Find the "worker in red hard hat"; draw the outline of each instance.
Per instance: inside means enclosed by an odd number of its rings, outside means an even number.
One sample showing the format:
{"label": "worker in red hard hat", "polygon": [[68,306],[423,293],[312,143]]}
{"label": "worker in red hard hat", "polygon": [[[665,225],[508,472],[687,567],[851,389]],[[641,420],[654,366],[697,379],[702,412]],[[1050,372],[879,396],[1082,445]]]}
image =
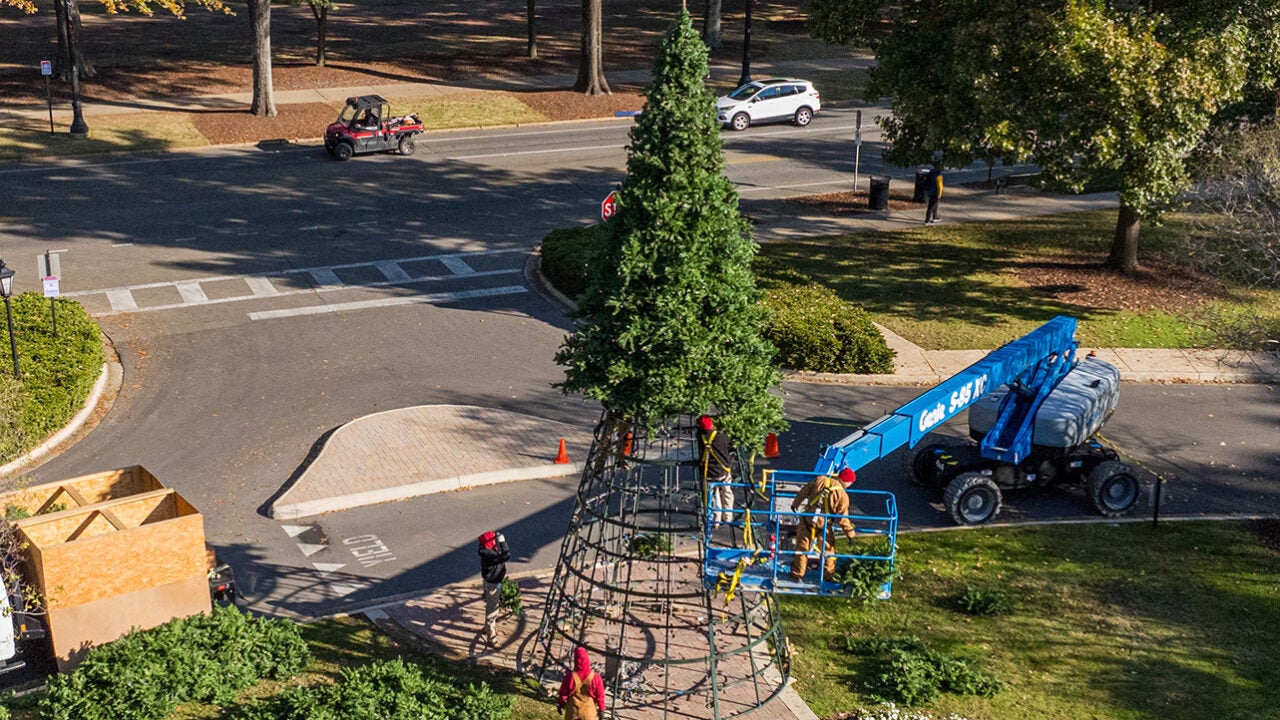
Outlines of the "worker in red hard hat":
{"label": "worker in red hard hat", "polygon": [[602,678],[591,669],[587,650],[582,647],[576,647],[574,657],[574,670],[566,675],[562,682],[557,701],[558,709],[564,712],[564,720],[597,720],[605,712],[605,690]]}
{"label": "worker in red hard hat", "polygon": [[732,477],[730,464],[731,450],[727,436],[716,428],[712,417],[704,414],[697,419],[696,437],[699,456],[698,464],[708,491],[713,509],[712,514],[712,529],[733,519],[734,491],[731,485]]}
{"label": "worker in red hard hat", "polygon": [[826,558],[823,579],[831,581],[836,569],[836,561],[830,535],[830,521],[837,523],[850,541],[855,538],[855,527],[847,516],[851,502],[845,488],[857,480],[854,471],[845,467],[836,476],[826,475],[816,477],[802,488],[793,500],[791,506],[792,511],[806,513],[800,517],[797,525],[796,544],[797,553],[793,558],[789,579],[796,582],[802,581],[807,568],[808,556],[812,548],[821,547]]}
{"label": "worker in red hard hat", "polygon": [[500,605],[501,587],[507,572],[506,564],[510,557],[510,551],[503,534],[495,531],[488,531],[478,536],[478,553],[481,564],[482,583],[485,606],[484,630],[486,642],[492,646],[497,644],[496,624]]}

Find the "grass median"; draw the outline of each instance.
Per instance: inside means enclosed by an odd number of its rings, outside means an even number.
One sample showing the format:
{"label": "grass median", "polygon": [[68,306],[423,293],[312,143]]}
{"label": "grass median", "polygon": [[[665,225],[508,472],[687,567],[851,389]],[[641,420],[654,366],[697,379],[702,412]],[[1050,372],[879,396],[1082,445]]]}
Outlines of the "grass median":
{"label": "grass median", "polygon": [[772,242],[763,246],[755,268],[763,288],[781,282],[814,281],[833,288],[840,296],[868,310],[878,322],[926,349],[979,349],[996,347],[1063,313],[1080,319],[1079,340],[1087,347],[1185,348],[1223,345],[1213,329],[1225,319],[1250,312],[1280,322],[1280,291],[1244,288],[1187,275],[1177,267],[1177,235],[1197,231],[1190,218],[1171,214],[1164,226],[1143,229],[1144,260],[1152,264],[1149,271],[1135,278],[1121,278],[1099,267],[1107,254],[1114,226],[1114,212],[1100,211],[992,222],[950,224],[918,229],[818,237]]}
{"label": "grass median", "polygon": [[[1003,689],[989,698],[945,694],[920,708],[943,718],[949,713],[983,720],[1049,720],[1161,718],[1165,720],[1250,720],[1273,716],[1280,703],[1280,521],[1229,523],[1100,524],[917,534],[899,537],[900,577],[891,600],[862,606],[838,599],[785,598],[781,604],[786,630],[795,650],[796,688],[820,717],[876,705],[869,690],[883,668],[846,648],[867,645],[849,640],[914,638],[934,650],[964,661],[1003,680]],[[1013,601],[1012,611],[1002,616],[977,617],[958,611],[959,599],[970,586],[1003,592]]]}

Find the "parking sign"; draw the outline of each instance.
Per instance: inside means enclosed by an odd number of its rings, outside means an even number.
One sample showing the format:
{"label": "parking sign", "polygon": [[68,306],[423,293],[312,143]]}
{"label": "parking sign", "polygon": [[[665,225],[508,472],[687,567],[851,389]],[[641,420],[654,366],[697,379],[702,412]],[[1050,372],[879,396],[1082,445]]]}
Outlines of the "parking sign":
{"label": "parking sign", "polygon": [[41,74],[44,76],[48,76],[52,75],[52,66],[51,61],[47,60],[40,61]]}

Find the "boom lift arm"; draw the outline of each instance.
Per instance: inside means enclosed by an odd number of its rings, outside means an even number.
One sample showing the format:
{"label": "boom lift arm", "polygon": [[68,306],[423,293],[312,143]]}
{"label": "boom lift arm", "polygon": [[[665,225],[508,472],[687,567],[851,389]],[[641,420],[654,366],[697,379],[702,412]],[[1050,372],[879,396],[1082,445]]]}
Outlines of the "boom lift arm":
{"label": "boom lift arm", "polygon": [[986,393],[1004,384],[1016,384],[1022,391],[1009,393],[997,422],[1001,432],[989,432],[991,446],[983,449],[1009,462],[1017,462],[1029,452],[1031,443],[1030,428],[1038,406],[1070,368],[1074,356],[1076,319],[1059,315],[1023,337],[1008,343],[962,371],[889,414],[825,448],[814,469],[813,474],[834,474],[844,467],[857,470],[905,445],[913,447],[926,435],[968,407]]}

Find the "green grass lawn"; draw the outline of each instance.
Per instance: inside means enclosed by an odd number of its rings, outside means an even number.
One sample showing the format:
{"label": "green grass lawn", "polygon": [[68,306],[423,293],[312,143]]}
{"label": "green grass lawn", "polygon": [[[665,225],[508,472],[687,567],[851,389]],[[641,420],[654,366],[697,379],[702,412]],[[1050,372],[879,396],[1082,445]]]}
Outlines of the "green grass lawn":
{"label": "green grass lawn", "polygon": [[[938,714],[956,713],[975,720],[1076,719],[1121,720],[1275,720],[1280,714],[1280,525],[1259,523],[1102,524],[932,533],[899,537],[900,579],[895,583],[893,599],[864,607],[836,599],[783,598],[780,609],[795,652],[796,688],[820,717],[875,704],[860,692],[878,669],[843,649],[842,637],[918,637],[931,647],[969,660],[979,669],[997,674],[1006,684],[993,698],[947,695],[923,709]],[[956,611],[956,599],[970,585],[1001,590],[1015,599],[1014,611],[1004,617],[973,617]]]}
{"label": "green grass lawn", "polygon": [[[815,282],[834,288],[840,296],[869,310],[878,322],[927,349],[979,349],[995,347],[1023,334],[1059,313],[1080,319],[1079,339],[1085,347],[1201,347],[1214,345],[1214,337],[1205,329],[1217,315],[1253,310],[1280,319],[1280,291],[1231,290],[1201,306],[1177,310],[1115,310],[1064,301],[1052,293],[1027,287],[1017,276],[1018,263],[1029,258],[1106,258],[1114,226],[1115,212],[1101,211],[993,222],[944,225],[926,229],[851,234],[771,242],[762,246],[756,269],[763,288],[780,281]],[[1143,257],[1155,257],[1172,252],[1172,237],[1192,230],[1187,219],[1172,214],[1164,226],[1143,229]]]}

